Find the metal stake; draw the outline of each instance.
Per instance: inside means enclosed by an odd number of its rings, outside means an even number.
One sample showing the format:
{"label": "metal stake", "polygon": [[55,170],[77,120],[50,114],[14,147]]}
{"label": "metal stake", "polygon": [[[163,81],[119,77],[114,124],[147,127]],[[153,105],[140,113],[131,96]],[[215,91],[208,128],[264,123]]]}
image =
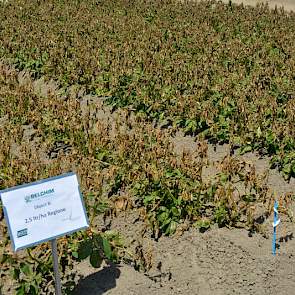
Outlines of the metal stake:
{"label": "metal stake", "polygon": [[58,295],[62,295],[61,286],[61,282],[59,270],[58,265],[58,256],[57,245],[57,241],[58,240],[54,239],[52,240],[51,241],[52,252],[53,262],[54,271],[55,283],[55,294]]}
{"label": "metal stake", "polygon": [[273,255],[276,255],[276,232],[277,234],[276,228],[279,224],[280,222],[280,220],[278,216],[278,208],[279,204],[278,204],[277,200],[275,200],[274,207],[274,215],[273,230],[273,234],[272,251]]}

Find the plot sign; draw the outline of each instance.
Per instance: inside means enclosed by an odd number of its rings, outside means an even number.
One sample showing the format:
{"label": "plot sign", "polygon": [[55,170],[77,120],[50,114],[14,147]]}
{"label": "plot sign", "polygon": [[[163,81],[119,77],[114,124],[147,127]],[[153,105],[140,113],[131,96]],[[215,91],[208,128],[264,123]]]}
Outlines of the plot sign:
{"label": "plot sign", "polygon": [[7,222],[14,251],[33,246],[46,241],[56,239],[56,238],[88,227],[88,220],[85,209],[76,174],[72,173],[67,174],[51,178],[1,191],[0,194],[2,200],[6,222]]}

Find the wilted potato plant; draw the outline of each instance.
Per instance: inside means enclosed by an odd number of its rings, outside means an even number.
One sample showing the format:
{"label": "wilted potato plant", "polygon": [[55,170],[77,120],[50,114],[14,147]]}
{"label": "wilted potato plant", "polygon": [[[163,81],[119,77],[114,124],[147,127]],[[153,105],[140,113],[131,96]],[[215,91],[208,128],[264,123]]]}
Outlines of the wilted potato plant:
{"label": "wilted potato plant", "polygon": [[[111,214],[117,210],[138,210],[157,240],[161,234],[169,235],[181,229],[180,224],[192,225],[203,231],[212,225],[244,227],[252,231],[261,229],[256,217],[269,215],[273,197],[266,184],[266,176],[258,175],[253,166],[232,156],[225,157],[219,166],[220,171],[211,182],[204,179],[202,173],[207,164],[207,143],[230,143],[233,150],[238,148],[241,154],[253,150],[272,157],[271,166],[282,170],[287,180],[295,176],[295,139],[294,50],[295,16],[280,10],[271,11],[265,6],[250,8],[212,1],[203,2],[153,1],[77,1],[30,1],[19,0],[0,3],[0,58],[3,62],[0,67],[0,134],[2,141],[0,152],[0,189],[74,170],[79,175],[91,223],[91,230],[60,240],[61,262],[65,280],[73,281],[70,270],[75,262],[89,257],[92,265],[98,268],[103,260],[115,261],[128,255],[119,235],[98,227],[95,221],[99,214]],[[17,256],[11,253],[2,211],[0,211],[1,233],[0,252],[1,282],[6,280],[11,269],[18,294],[52,293],[52,264],[47,245],[42,245]],[[196,137],[195,152],[176,155],[170,139],[178,129]],[[32,80],[41,78],[54,79],[63,91],[54,91],[45,96],[35,91]],[[103,97],[105,104],[112,108],[111,118],[102,118],[91,104]],[[21,81],[19,74],[23,70],[30,74],[28,81]],[[74,286],[65,283],[65,291],[70,291]],[[85,99],[84,94],[91,94],[94,101]],[[289,198],[283,198],[282,205],[287,207]]]}

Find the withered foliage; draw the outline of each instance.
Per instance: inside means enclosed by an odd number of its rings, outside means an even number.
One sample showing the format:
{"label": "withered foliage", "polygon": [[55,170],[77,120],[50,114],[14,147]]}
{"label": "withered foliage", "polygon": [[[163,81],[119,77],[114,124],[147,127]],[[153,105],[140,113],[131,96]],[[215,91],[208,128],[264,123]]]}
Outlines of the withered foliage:
{"label": "withered foliage", "polygon": [[[6,108],[2,108],[0,132],[2,143],[0,154],[0,189],[60,174],[71,170],[76,171],[81,180],[81,184],[91,223],[90,230],[59,241],[64,273],[72,268],[74,259],[87,256],[83,253],[93,244],[92,237],[104,230],[96,224],[96,218],[101,214],[111,215],[128,209],[139,210],[141,218],[146,222],[147,228],[157,240],[162,233],[171,234],[187,229],[181,224],[194,225],[202,231],[213,225],[244,227],[252,231],[261,230],[257,217],[268,218],[273,198],[266,185],[266,177],[257,175],[253,166],[228,156],[220,164],[220,171],[212,181],[205,181],[202,176],[202,170],[208,163],[206,142],[196,143],[195,153],[184,153],[178,157],[174,152],[169,134],[138,116],[129,116],[128,111],[117,111],[112,125],[100,118],[96,117],[96,113],[86,112],[83,103],[83,98],[79,98],[76,91],[63,96],[53,93],[46,97],[37,94],[31,80],[20,84],[20,75],[16,70],[2,65],[0,69],[0,103]],[[50,267],[50,253],[47,245],[40,245],[26,255],[16,255],[11,253],[6,227],[1,213],[1,275],[4,279],[13,267],[17,291],[34,288],[49,295],[52,289]],[[126,252],[117,237],[111,234],[111,246],[116,252],[117,257],[124,256]],[[68,281],[72,281],[71,275],[67,274],[63,278]],[[283,202],[280,208],[288,210]],[[77,250],[81,246],[86,248],[82,251]],[[92,107],[90,102],[88,106],[89,111]],[[136,260],[135,265],[142,263]]]}
{"label": "withered foliage", "polygon": [[115,108],[128,107],[157,122],[183,128],[186,132],[218,142],[230,142],[243,152],[255,150],[272,156],[271,166],[282,170],[286,178],[294,177],[295,99],[294,93],[295,21],[294,13],[287,13],[282,10],[271,10],[262,4],[256,8],[240,6],[213,1],[128,1],[124,0],[100,1],[89,0],[83,1],[19,1],[0,3],[0,56],[14,64],[17,68],[30,70],[36,78],[44,75],[57,80],[62,86],[77,85],[85,88],[87,92],[109,97],[107,102]]}

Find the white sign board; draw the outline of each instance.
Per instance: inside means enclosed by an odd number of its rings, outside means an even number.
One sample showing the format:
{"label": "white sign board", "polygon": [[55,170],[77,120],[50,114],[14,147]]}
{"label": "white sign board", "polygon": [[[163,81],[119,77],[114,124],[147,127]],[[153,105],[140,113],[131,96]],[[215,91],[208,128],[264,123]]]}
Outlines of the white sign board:
{"label": "white sign board", "polygon": [[13,246],[14,251],[29,247],[88,227],[88,220],[78,182],[77,177],[74,173],[67,174],[51,178],[1,191],[0,191],[4,212]]}

